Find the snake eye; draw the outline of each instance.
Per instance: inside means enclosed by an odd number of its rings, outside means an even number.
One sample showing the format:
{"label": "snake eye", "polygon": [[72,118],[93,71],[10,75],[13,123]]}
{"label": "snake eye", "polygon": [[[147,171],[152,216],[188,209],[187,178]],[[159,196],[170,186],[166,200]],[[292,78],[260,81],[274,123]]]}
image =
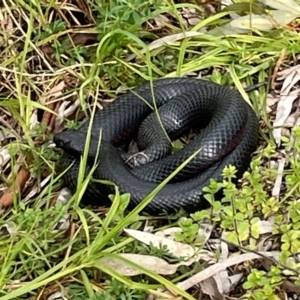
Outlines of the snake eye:
{"label": "snake eye", "polygon": [[61,133],[54,135],[53,140],[56,145],[56,147],[63,149],[69,148],[67,147],[70,145],[71,141],[66,135],[69,135],[64,132],[61,132]]}

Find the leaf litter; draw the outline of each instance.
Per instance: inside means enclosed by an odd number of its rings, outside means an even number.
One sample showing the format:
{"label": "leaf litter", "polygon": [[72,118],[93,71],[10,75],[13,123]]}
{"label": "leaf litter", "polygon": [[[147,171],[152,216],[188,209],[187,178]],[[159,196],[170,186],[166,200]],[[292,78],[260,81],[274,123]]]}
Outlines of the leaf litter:
{"label": "leaf litter", "polygon": [[[166,246],[171,255],[184,258],[184,261],[176,264],[170,264],[163,259],[153,256],[146,255],[125,253],[120,256],[133,262],[142,265],[149,270],[158,274],[165,275],[170,275],[175,274],[179,266],[185,265],[187,266],[197,262],[204,262],[208,263],[203,270],[183,281],[177,283],[177,286],[184,290],[188,289],[199,284],[203,293],[214,297],[221,300],[223,296],[233,290],[236,286],[244,277],[244,273],[237,273],[232,275],[228,272],[228,268],[235,266],[254,260],[260,260],[264,261],[270,258],[277,259],[280,253],[279,251],[259,251],[251,253],[244,253],[240,251],[236,253],[230,253],[228,245],[223,239],[227,235],[223,232],[222,239],[218,239],[220,255],[216,260],[216,248],[213,252],[202,248],[196,248],[191,246],[174,240],[173,233],[178,232],[178,228],[168,228],[167,234],[168,238],[166,238],[166,231],[164,230],[153,233],[146,232],[130,229],[125,229],[124,232],[141,242],[156,247],[161,247]],[[116,258],[102,258],[98,263],[104,265],[114,270],[124,276],[134,276],[144,273]],[[260,234],[262,235],[273,232],[273,226],[271,222],[267,221],[260,221]],[[205,239],[209,245],[210,241],[211,230],[200,230],[199,234],[206,234]],[[155,299],[155,295],[150,295],[148,299]],[[168,293],[163,288],[157,291]],[[291,281],[290,284],[296,288]],[[215,238],[213,243],[216,244]]]}
{"label": "leaf litter", "polygon": [[[222,1],[222,3],[224,10],[229,11],[241,10],[242,8],[246,11],[250,12],[257,11],[257,13],[249,13],[244,16],[241,16],[237,14],[230,14],[232,21],[228,24],[216,28],[209,32],[210,34],[217,35],[224,34],[226,35],[244,33],[248,30],[251,29],[263,31],[268,31],[281,26],[287,26],[291,22],[300,16],[300,6],[295,0],[259,0],[254,3],[247,2],[235,3],[230,0]],[[273,10],[266,11],[268,10],[262,8],[268,6]]]}
{"label": "leaf litter", "polygon": [[[241,248],[236,252],[232,252],[227,243],[223,241],[225,232],[221,233],[223,239],[211,238],[213,228],[207,225],[209,227],[199,231],[199,240],[203,241],[202,247],[197,248],[175,241],[175,233],[181,231],[179,227],[171,228],[153,233],[129,229],[124,229],[125,233],[142,243],[157,247],[165,246],[174,257],[185,257],[184,261],[173,265],[163,259],[154,256],[129,253],[120,254],[125,258],[139,264],[145,264],[148,269],[158,274],[169,275],[175,274],[180,266],[188,266],[198,262],[206,263],[205,268],[196,274],[185,280],[181,281],[176,285],[184,290],[199,285],[204,293],[217,299],[223,299],[224,294],[228,294],[245,277],[243,272],[229,272],[230,267],[242,265],[250,261],[259,260],[266,265],[271,266],[269,258],[277,259],[279,253],[275,251],[264,251],[267,246],[259,245],[261,249],[256,253],[243,253]],[[268,112],[275,115],[273,134],[278,146],[280,146],[282,134],[289,134],[291,128],[300,124],[299,116],[295,110],[299,107],[299,90],[297,86],[300,78],[299,65],[288,68],[283,68],[276,74],[275,83],[282,86],[278,94],[269,95],[266,105]],[[77,93],[64,97],[62,92],[65,87],[65,83],[61,81],[39,100],[47,106],[52,98],[56,101],[63,100],[57,107],[58,116],[54,117],[51,131],[60,130],[64,125],[64,119],[73,115],[80,106]],[[150,49],[154,50],[184,39],[201,36],[205,30],[205,28],[200,32],[189,32],[165,36],[154,41],[149,45]],[[109,259],[101,259],[98,263],[105,264],[125,276],[134,276],[142,273],[119,260]],[[271,195],[278,198],[281,192],[285,159],[281,157],[278,161],[278,174]],[[252,19],[256,27],[261,30],[269,30],[279,24],[267,19],[260,15],[256,18]],[[182,14],[190,27],[198,24],[201,20],[194,10],[184,10]],[[16,179],[16,184],[21,192],[30,176],[29,171],[21,168]],[[247,29],[248,27],[242,24],[246,18],[241,18],[234,13],[229,16],[236,18],[230,24],[232,30],[227,32],[235,34],[234,28]],[[270,234],[273,229],[272,220],[260,221],[260,235]],[[5,168],[9,162],[9,152],[4,147],[0,154],[1,170]],[[62,230],[70,227],[70,219],[67,213],[57,226]],[[259,1],[279,10],[285,5],[282,1]],[[66,202],[70,197],[68,190],[63,188],[56,201]],[[3,196],[11,194],[11,189],[8,188],[0,199],[0,203],[5,206],[11,205],[11,198],[5,200]],[[285,284],[291,291],[300,293],[299,288],[293,282],[286,280]],[[27,202],[38,193],[40,189],[36,187],[23,198]],[[285,7],[292,7],[294,19],[299,13],[294,1],[289,1]],[[280,21],[279,25],[286,25],[291,21],[288,12],[280,15],[285,19]],[[165,16],[156,21],[162,27],[167,20]],[[51,179],[48,175],[41,184],[41,189]],[[32,124],[37,122],[36,110],[32,115]],[[50,119],[44,117],[45,125],[51,125],[51,115]],[[127,60],[133,60],[135,56],[128,56]],[[219,251],[220,256],[216,258],[215,251]],[[75,96],[76,100],[74,102],[71,96]],[[6,138],[4,132],[0,133]],[[49,106],[55,109],[55,105]],[[165,290],[159,290],[165,294]]]}
{"label": "leaf litter", "polygon": [[[186,290],[199,284],[203,293],[212,296],[216,299],[223,299],[224,294],[229,294],[244,277],[244,273],[236,273],[232,275],[228,272],[228,267],[237,266],[252,260],[260,260],[264,261],[270,258],[277,259],[280,253],[279,251],[267,251],[264,246],[261,251],[256,251],[252,253],[243,253],[243,251],[239,251],[235,253],[231,253],[225,240],[226,236],[226,232],[222,232],[222,239],[212,239],[212,244],[217,245],[218,249],[206,250],[202,247],[198,248],[193,247],[184,243],[175,241],[175,234],[182,229],[178,227],[173,227],[165,230],[158,231],[154,233],[130,229],[125,229],[124,232],[135,239],[147,245],[155,247],[166,247],[171,255],[185,259],[181,262],[176,264],[170,264],[163,259],[153,256],[146,255],[125,253],[120,256],[133,262],[142,265],[151,271],[161,275],[170,275],[175,274],[178,268],[183,265],[188,266],[196,262],[207,263],[204,269],[187,279],[177,284],[181,289]],[[116,258],[106,258],[101,259],[99,263],[112,269],[124,276],[134,276],[144,273]],[[210,245],[211,241],[210,237],[212,232],[213,227],[206,223],[199,231],[198,235],[202,237],[204,244]],[[270,221],[259,221],[259,234],[262,235],[273,233],[273,223],[271,219]],[[148,299],[155,299],[155,295],[149,295]],[[218,260],[216,257],[216,250],[220,252]],[[168,293],[163,289],[159,289],[160,292]],[[291,281],[290,285],[297,287]]]}

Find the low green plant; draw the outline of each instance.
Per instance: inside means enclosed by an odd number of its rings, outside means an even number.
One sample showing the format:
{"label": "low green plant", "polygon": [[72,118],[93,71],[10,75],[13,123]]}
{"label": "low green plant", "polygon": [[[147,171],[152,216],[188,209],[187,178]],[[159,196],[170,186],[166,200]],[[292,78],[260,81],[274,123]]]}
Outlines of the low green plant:
{"label": "low green plant", "polygon": [[252,269],[250,274],[247,277],[247,281],[243,284],[243,288],[247,290],[247,293],[241,299],[265,300],[277,300],[281,299],[279,294],[280,290],[280,286],[283,279],[281,275],[281,270],[273,265],[268,273],[262,270]]}

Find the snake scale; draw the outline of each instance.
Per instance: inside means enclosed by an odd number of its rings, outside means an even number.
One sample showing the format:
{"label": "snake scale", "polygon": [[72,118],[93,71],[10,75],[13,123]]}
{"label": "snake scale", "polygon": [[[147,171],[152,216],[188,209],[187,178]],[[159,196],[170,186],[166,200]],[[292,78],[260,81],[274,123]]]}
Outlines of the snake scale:
{"label": "snake scale", "polygon": [[[150,83],[146,83],[124,93],[103,109],[96,112],[94,117],[86,173],[90,171],[94,159],[97,152],[100,132],[102,137],[98,159],[99,164],[93,174],[94,178],[108,180],[114,183],[118,186],[121,193],[130,193],[130,208],[135,207],[182,163],[191,155],[200,149],[199,153],[160,191],[146,207],[144,211],[153,214],[158,214],[163,211],[172,212],[182,208],[188,212],[194,212],[208,205],[203,196],[203,187],[207,186],[212,178],[218,181],[222,179],[222,172],[225,166],[234,165],[238,171],[236,175],[239,179],[250,165],[251,155],[257,147],[259,126],[257,117],[253,109],[242,97],[238,91],[209,81],[196,78],[164,78],[153,81],[152,89]],[[74,164],[63,176],[66,185],[73,193],[76,191],[78,174],[80,165],[80,157],[83,153],[89,122],[85,122],[78,130],[67,130],[53,136],[57,147],[63,149],[62,168],[65,169]],[[82,204],[103,205],[110,205],[108,195],[115,193],[114,186],[95,182],[90,182],[82,198]],[[175,140],[191,128],[203,128],[197,136],[182,149],[170,155],[172,149],[167,134],[171,140]],[[132,155],[125,154],[123,150],[133,138],[137,138],[140,152]],[[158,114],[153,111],[155,105],[158,110]],[[138,166],[132,167],[137,162]]]}

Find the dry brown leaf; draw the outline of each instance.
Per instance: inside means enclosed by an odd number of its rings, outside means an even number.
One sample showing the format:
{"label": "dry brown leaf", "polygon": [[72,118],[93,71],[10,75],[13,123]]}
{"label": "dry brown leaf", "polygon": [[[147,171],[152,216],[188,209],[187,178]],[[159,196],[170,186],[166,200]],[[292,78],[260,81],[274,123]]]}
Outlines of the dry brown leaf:
{"label": "dry brown leaf", "polygon": [[294,65],[296,66],[291,66],[293,67],[283,69],[279,72],[278,73],[278,79],[276,80],[281,81],[285,79],[291,74],[299,72],[300,68],[300,65]]}
{"label": "dry brown leaf", "polygon": [[[122,256],[134,262],[142,265],[158,274],[170,275],[175,273],[180,265],[190,265],[196,261],[202,260],[210,262],[214,260],[214,254],[208,251],[201,250],[201,251],[192,247],[188,245],[170,240],[170,239],[155,235],[151,233],[130,229],[124,229],[125,232],[132,237],[148,245],[152,245],[157,247],[164,246],[168,248],[169,252],[178,257],[186,257],[190,258],[186,261],[181,262],[177,264],[170,264],[158,257],[148,255],[128,254],[122,254]],[[106,258],[99,261],[103,264],[115,270],[119,273],[125,276],[134,276],[143,273],[133,268],[118,259],[110,258]]]}
{"label": "dry brown leaf", "polygon": [[[55,99],[62,95],[62,92],[65,87],[65,83],[66,82],[62,81],[60,82],[49,90],[48,92],[43,95],[40,99],[41,104],[45,105],[50,109],[54,111],[55,107],[55,103],[53,102],[49,102],[52,100],[50,99]],[[43,115],[43,119],[42,119],[41,123],[47,126],[49,126],[52,122],[53,124],[52,118],[55,117],[51,112],[45,111]]]}
{"label": "dry brown leaf", "polygon": [[54,131],[55,133],[57,128],[58,130],[63,123],[64,121],[64,118],[68,118],[71,115],[77,110],[80,105],[80,102],[77,98],[77,100],[73,102],[69,101],[63,101],[59,107],[57,112],[58,116],[56,118],[54,126]]}
{"label": "dry brown leaf", "polygon": [[153,233],[157,236],[166,238],[174,240],[175,238],[176,233],[181,232],[182,232],[182,229],[179,227],[170,227],[172,228],[167,228],[163,230],[158,231],[155,233]]}
{"label": "dry brown leaf", "polygon": [[51,294],[47,299],[48,300],[67,299],[65,298],[67,293],[69,289],[69,287],[67,286],[65,287],[64,285],[64,289],[63,287],[62,291],[57,291]]}
{"label": "dry brown leaf", "polygon": [[201,20],[200,16],[199,11],[194,8],[187,7],[189,8],[183,8],[181,14],[183,16],[185,23],[186,26],[191,25],[189,26],[194,26],[198,24]]}
{"label": "dry brown leaf", "polygon": [[285,79],[283,83],[281,91],[281,95],[290,95],[288,94],[292,91],[291,90],[300,79],[300,68],[298,68],[298,69],[290,73]]}
{"label": "dry brown leaf", "polygon": [[[177,269],[181,264],[169,264],[164,260],[160,258],[154,256],[137,254],[130,254],[126,253],[124,254],[120,254],[122,257],[142,266],[147,269],[157,274],[166,275],[171,275],[175,273]],[[104,265],[112,269],[118,273],[123,276],[135,276],[143,273],[144,272],[137,269],[118,259],[107,257],[100,259],[99,264]]]}
{"label": "dry brown leaf", "polygon": [[[68,188],[64,188],[62,189],[61,189],[58,196],[56,200],[56,202],[59,202],[65,204],[71,199],[72,195],[69,189]],[[59,230],[64,230],[64,231],[69,229],[71,225],[70,219],[70,215],[71,214],[67,213],[58,221],[57,228]]]}
{"label": "dry brown leaf", "polygon": [[235,288],[240,282],[244,277],[244,273],[237,273],[239,274],[235,274],[229,277],[229,279],[231,283],[231,290],[229,291],[233,291]]}
{"label": "dry brown leaf", "polygon": [[[49,132],[49,128],[53,114],[47,111],[45,111],[43,115],[43,117],[41,123],[42,124],[43,124],[48,127],[48,134]],[[55,104],[53,103],[51,103],[47,105],[48,108],[52,110],[54,110]]]}
{"label": "dry brown leaf", "polygon": [[300,89],[298,89],[291,92],[287,95],[282,95],[278,103],[277,107],[276,116],[273,125],[275,127],[273,130],[273,135],[277,145],[281,144],[282,131],[282,127],[284,127],[286,121],[290,114],[292,109],[293,103],[298,97],[299,95]]}
{"label": "dry brown leaf", "polygon": [[[189,32],[180,33],[167,36],[160,38],[150,43],[147,48],[150,52],[151,51],[158,48],[183,39],[186,38],[203,35],[203,33],[194,31],[187,31]],[[131,54],[133,55],[129,55],[126,59],[128,61],[130,61],[136,58],[136,54]],[[145,51],[144,49],[140,51],[141,54],[145,53]]]}
{"label": "dry brown leaf", "polygon": [[48,176],[44,179],[43,179],[41,183],[37,183],[36,181],[35,187],[33,187],[26,197],[22,200],[25,202],[28,201],[38,193],[40,192],[43,187],[47,185],[53,175],[50,175]]}
{"label": "dry brown leaf", "polygon": [[160,14],[160,15],[157,16],[153,19],[156,24],[159,28],[162,28],[166,25],[164,24],[170,23],[169,17],[168,19],[165,15]]}
{"label": "dry brown leaf", "polygon": [[[5,120],[3,119],[5,118],[0,117],[0,124],[4,125],[3,126],[3,128],[0,132],[3,139],[11,137],[14,138],[22,139],[18,132],[13,127],[13,125],[9,122]],[[11,115],[10,116],[11,118]]]}
{"label": "dry brown leaf", "polygon": [[14,234],[18,232],[18,225],[17,227],[16,223],[9,221],[1,226],[1,231],[4,227],[9,234]]}
{"label": "dry brown leaf", "polygon": [[[274,121],[274,127],[273,134],[276,142],[279,146],[281,143],[282,129],[281,127],[285,126],[288,118],[289,118],[293,106],[293,102],[299,97],[300,89],[295,90],[291,91],[291,90],[300,79],[300,65],[291,67],[291,68],[282,70],[283,71],[278,72],[278,81],[284,80],[281,90],[280,99],[277,106],[276,117]],[[290,117],[289,122],[295,124],[295,120],[292,122]]]}
{"label": "dry brown leaf", "polygon": [[286,279],[282,281],[282,287],[288,292],[290,292],[300,295],[300,286],[295,284],[292,282]]}
{"label": "dry brown leaf", "polygon": [[294,112],[296,113],[291,113],[293,106],[294,101],[298,98],[300,93],[300,89],[292,90],[296,83],[300,82],[300,65],[298,65],[278,72],[278,80],[284,80],[281,90],[280,97],[277,107],[276,117],[274,123],[274,127],[273,134],[276,142],[279,146],[281,142],[281,136],[284,134],[290,135],[289,134],[286,129],[280,127],[286,127],[291,128],[300,124],[299,111]]}
{"label": "dry brown leaf", "polygon": [[[221,9],[223,9],[233,4],[234,4],[232,0],[221,0]],[[235,19],[240,17],[241,16],[236,13],[231,13],[229,14],[231,18],[231,19]]]}
{"label": "dry brown leaf", "polygon": [[272,190],[272,196],[276,198],[277,199],[279,199],[281,189],[282,185],[283,177],[283,173],[286,160],[283,156],[282,158],[278,159],[277,162],[278,163],[277,176],[275,181],[274,186]]}
{"label": "dry brown leaf", "polygon": [[150,43],[148,47],[150,51],[158,48],[162,46],[167,45],[170,43],[172,43],[182,39],[197,36],[202,35],[202,33],[191,31],[189,32],[187,32],[170,35],[156,40],[151,43]]}
{"label": "dry brown leaf", "polygon": [[[229,292],[231,288],[231,283],[227,269],[225,269],[216,274],[200,283],[201,288],[205,294],[207,294],[217,299],[222,299],[222,295],[225,294]],[[220,241],[220,249],[221,253],[219,258],[219,262],[225,261],[228,257],[229,253],[228,244],[223,241]],[[222,238],[224,239],[225,235],[224,231],[222,234]]]}
{"label": "dry brown leaf", "polygon": [[140,231],[132,229],[124,229],[125,232],[132,237],[148,245],[152,245],[156,247],[159,247],[163,246],[167,247],[169,252],[176,257],[184,257],[188,260],[183,264],[189,265],[198,260],[211,261],[215,259],[214,254],[208,251],[196,248],[189,245],[174,241],[170,239],[158,236],[154,234]]}
{"label": "dry brown leaf", "polygon": [[271,107],[276,104],[279,100],[279,96],[275,96],[271,94],[269,94],[267,95],[266,106],[267,111],[269,114],[272,110],[272,108]]}
{"label": "dry brown leaf", "polygon": [[0,206],[5,208],[11,206],[13,203],[13,187],[15,187],[17,191],[17,192],[21,192],[23,189],[27,181],[30,177],[30,174],[28,170],[23,167],[21,167],[17,175],[17,177],[14,184],[4,192],[4,193],[0,199]]}
{"label": "dry brown leaf", "polygon": [[3,148],[2,150],[1,148],[0,155],[0,173],[1,175],[2,171],[7,163],[8,163],[10,159],[10,155],[9,152],[7,148]]}
{"label": "dry brown leaf", "polygon": [[258,1],[264,4],[264,5],[269,6],[275,9],[277,9],[283,11],[288,11],[292,13],[300,13],[300,7],[298,3],[296,1],[292,0],[260,0]]}
{"label": "dry brown leaf", "polygon": [[296,126],[300,126],[300,119],[299,112],[297,112],[290,114],[290,115],[287,119],[285,123],[285,127],[286,126],[290,128],[292,128]]}
{"label": "dry brown leaf", "polygon": [[261,220],[257,222],[257,224],[259,227],[259,234],[262,235],[269,233],[272,233],[274,228],[274,224],[275,220],[270,219],[268,220]]}
{"label": "dry brown leaf", "polygon": [[248,15],[242,16],[231,21],[230,24],[232,27],[236,27],[241,29],[245,29],[249,30],[253,28],[264,31],[270,31],[271,29],[286,25],[298,17],[299,17],[300,13],[293,11],[292,12],[288,11],[279,11],[276,10],[272,11],[272,16],[256,14],[253,13]]}
{"label": "dry brown leaf", "polygon": [[30,117],[30,129],[33,130],[35,126],[39,123],[38,120],[38,114],[37,109],[34,109],[32,112],[31,116]]}
{"label": "dry brown leaf", "polygon": [[229,255],[229,251],[228,244],[226,242],[222,241],[225,240],[226,234],[225,230],[224,232],[223,230],[221,238],[224,239],[222,240],[220,240],[220,249],[221,253],[220,256],[219,261],[223,261],[227,259]]}
{"label": "dry brown leaf", "polygon": [[242,254],[238,256],[231,257],[224,261],[210,266],[189,278],[177,284],[178,287],[184,290],[186,290],[199,283],[213,276],[223,270],[224,270],[229,267],[232,266],[242,263],[245,261],[257,259],[264,259],[259,254],[260,254],[266,257],[274,257],[276,254],[279,255],[279,252],[258,252],[260,253],[258,254],[250,253]]}
{"label": "dry brown leaf", "polygon": [[214,276],[209,278],[208,278],[202,282],[200,282],[200,286],[201,290],[203,293],[213,297],[213,299],[223,299],[222,293],[220,293],[220,288],[222,291],[222,283],[219,276]]}

